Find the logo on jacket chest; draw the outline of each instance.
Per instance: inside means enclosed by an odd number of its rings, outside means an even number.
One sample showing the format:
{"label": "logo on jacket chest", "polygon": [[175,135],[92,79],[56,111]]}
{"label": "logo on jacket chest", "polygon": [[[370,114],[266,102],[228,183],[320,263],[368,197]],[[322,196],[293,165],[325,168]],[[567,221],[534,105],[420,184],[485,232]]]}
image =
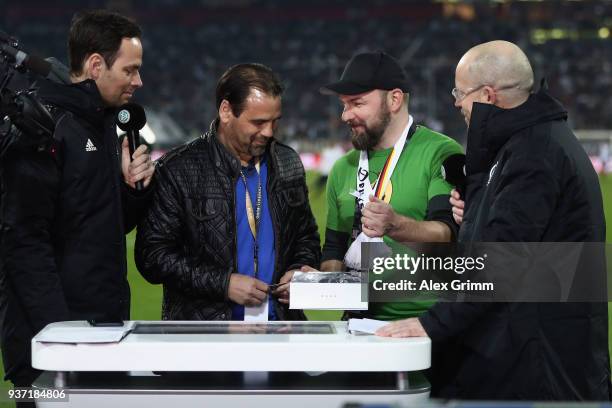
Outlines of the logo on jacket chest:
{"label": "logo on jacket chest", "polygon": [[91,140],[92,139],[88,139],[86,144],[85,149],[86,152],[97,151],[97,149],[96,147]]}
{"label": "logo on jacket chest", "polygon": [[493,177],[494,176],[497,169],[497,167],[499,163],[499,161],[495,163],[490,170],[488,180],[486,184],[488,186],[490,183]]}

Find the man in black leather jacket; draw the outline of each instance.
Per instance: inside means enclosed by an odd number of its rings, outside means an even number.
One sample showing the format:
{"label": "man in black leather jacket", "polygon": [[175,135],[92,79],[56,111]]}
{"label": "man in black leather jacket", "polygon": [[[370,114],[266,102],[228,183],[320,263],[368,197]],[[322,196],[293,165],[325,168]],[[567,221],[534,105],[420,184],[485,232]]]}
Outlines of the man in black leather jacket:
{"label": "man in black leather jacket", "polygon": [[28,387],[40,372],[31,368],[30,339],[49,323],[66,320],[105,319],[112,320],[129,319],[130,293],[127,277],[125,234],[135,226],[148,201],[149,189],[135,191],[135,181],[143,180],[145,187],[149,186],[153,173],[153,167],[145,146],[138,148],[131,159],[126,141],[119,146],[114,120],[116,108],[129,100],[135,90],[143,86],[138,72],[143,59],[139,27],[132,21],[120,15],[104,11],[92,11],[78,14],[73,21],[69,37],[70,69],[70,85],[43,81],[39,84],[38,95],[52,109],[56,122],[52,143],[45,148],[11,153],[2,159],[2,194],[0,213],[2,228],[0,239],[0,295],[3,357],[7,377],[17,386]]}
{"label": "man in black leather jacket", "polygon": [[288,282],[294,270],[306,265],[318,265],[320,261],[320,241],[315,221],[310,208],[303,166],[296,152],[273,138],[281,113],[282,86],[276,76],[269,68],[259,64],[239,64],[226,71],[217,84],[216,97],[218,115],[207,133],[196,140],[170,152],[158,162],[156,173],[156,189],[147,215],[138,228],[135,253],[137,268],[149,282],[164,285],[162,317],[169,320],[290,320],[303,318],[303,313],[287,309],[288,285],[272,289],[270,285]]}

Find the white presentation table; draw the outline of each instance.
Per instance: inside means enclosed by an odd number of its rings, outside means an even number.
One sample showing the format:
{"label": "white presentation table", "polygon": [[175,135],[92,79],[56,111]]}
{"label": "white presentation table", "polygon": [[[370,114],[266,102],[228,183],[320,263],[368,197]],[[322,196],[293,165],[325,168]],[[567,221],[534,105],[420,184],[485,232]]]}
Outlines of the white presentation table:
{"label": "white presentation table", "polygon": [[105,407],[192,407],[200,406],[323,407],[339,407],[348,402],[395,402],[404,404],[428,400],[429,385],[420,372],[430,367],[431,345],[429,338],[397,339],[347,333],[347,322],[180,322],[174,321],[152,322],[125,322],[132,330],[121,342],[97,344],[38,342],[47,331],[61,328],[88,331],[96,330],[85,321],[53,323],[32,339],[32,366],[45,372],[33,385],[42,389],[62,387],[69,393],[69,402],[40,401],[37,406],[62,408],[70,406]]}

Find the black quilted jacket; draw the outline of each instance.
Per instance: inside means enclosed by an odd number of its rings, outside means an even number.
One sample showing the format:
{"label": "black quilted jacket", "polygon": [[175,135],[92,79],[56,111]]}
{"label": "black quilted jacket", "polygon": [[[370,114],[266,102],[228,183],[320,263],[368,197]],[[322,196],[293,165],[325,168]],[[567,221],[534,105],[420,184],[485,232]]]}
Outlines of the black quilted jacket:
{"label": "black quilted jacket", "polygon": [[[135,256],[138,269],[149,282],[164,285],[162,317],[167,320],[230,320],[232,303],[228,297],[230,274],[236,272],[236,260],[235,183],[239,175],[240,163],[217,139],[214,121],[210,130],[200,138],[168,153],[159,161],[155,175],[157,182],[152,204],[146,216],[138,227]],[[318,266],[320,259],[320,242],[316,224],[310,208],[303,166],[297,153],[286,145],[273,141],[268,149],[269,165],[267,191],[275,234],[276,256],[274,279],[275,284],[285,272],[304,265]],[[275,311],[281,320],[303,320],[302,311],[292,311],[275,301]]]}

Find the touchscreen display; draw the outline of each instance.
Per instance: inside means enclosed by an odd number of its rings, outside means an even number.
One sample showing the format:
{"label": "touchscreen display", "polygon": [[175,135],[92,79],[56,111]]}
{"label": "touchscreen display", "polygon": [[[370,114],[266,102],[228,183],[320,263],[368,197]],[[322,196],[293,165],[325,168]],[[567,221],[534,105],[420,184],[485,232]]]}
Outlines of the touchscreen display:
{"label": "touchscreen display", "polygon": [[174,324],[170,323],[166,324],[156,323],[136,323],[131,332],[135,334],[334,334],[335,332],[333,325],[328,323],[315,323],[311,324],[301,323],[226,323],[221,322],[217,323],[210,323],[192,324],[178,323]]}

